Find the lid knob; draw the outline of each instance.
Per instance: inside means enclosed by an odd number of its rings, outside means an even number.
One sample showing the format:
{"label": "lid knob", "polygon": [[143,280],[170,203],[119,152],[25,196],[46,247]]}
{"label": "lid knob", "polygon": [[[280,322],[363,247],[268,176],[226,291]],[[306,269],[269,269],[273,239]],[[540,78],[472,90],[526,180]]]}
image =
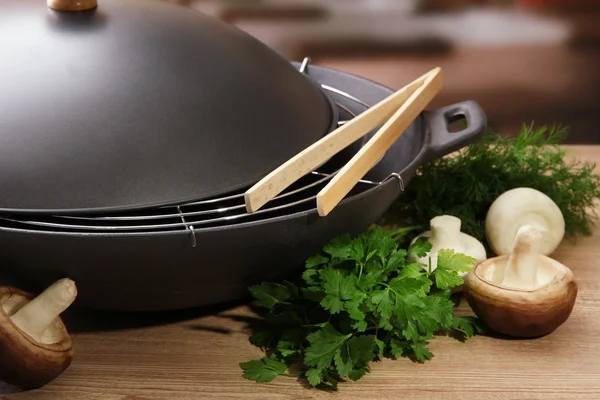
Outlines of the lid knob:
{"label": "lid knob", "polygon": [[91,9],[97,7],[97,0],[47,0],[47,5],[51,8],[56,10],[65,11],[79,11]]}

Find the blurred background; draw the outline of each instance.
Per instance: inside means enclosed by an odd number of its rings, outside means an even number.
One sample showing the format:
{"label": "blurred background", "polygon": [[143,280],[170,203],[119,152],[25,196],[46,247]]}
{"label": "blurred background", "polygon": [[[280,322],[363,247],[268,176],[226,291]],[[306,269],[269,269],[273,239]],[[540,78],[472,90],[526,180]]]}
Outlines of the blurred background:
{"label": "blurred background", "polygon": [[568,127],[570,132],[567,142],[574,144],[600,144],[600,132],[597,121],[600,115],[600,0],[166,0],[193,8],[234,25],[254,36],[290,60],[299,61],[309,56],[312,63],[357,74],[398,89],[435,66],[441,66],[445,73],[445,87],[431,106],[435,107],[465,100],[477,100],[486,111],[492,128],[506,135],[515,135],[523,123],[548,124],[558,123]]}

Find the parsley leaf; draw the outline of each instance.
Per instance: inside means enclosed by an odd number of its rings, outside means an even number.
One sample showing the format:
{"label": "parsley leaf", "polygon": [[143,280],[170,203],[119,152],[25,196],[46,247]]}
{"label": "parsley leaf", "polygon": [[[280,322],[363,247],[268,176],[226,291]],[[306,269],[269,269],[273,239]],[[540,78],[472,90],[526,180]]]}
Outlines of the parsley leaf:
{"label": "parsley leaf", "polygon": [[301,292],[304,299],[315,302],[321,302],[322,300],[325,296],[325,294],[320,287],[316,286],[310,286],[312,287],[304,288],[304,287],[300,289],[300,293]]}
{"label": "parsley leaf", "polygon": [[308,335],[307,339],[310,345],[306,350],[304,361],[306,365],[315,367],[322,369],[329,367],[331,365],[333,358],[345,341],[353,335],[349,334],[343,335],[330,325],[326,325],[324,328]]}
{"label": "parsley leaf", "polygon": [[433,274],[435,280],[435,284],[437,288],[447,288],[445,287],[451,288],[460,286],[464,283],[463,278],[456,274],[450,272],[442,268],[436,268]]}
{"label": "parsley leaf", "polygon": [[355,369],[351,370],[348,375],[348,377],[354,381],[356,381],[366,374],[367,370],[367,368],[361,367],[363,368]]}
{"label": "parsley leaf", "polygon": [[453,306],[451,301],[438,296],[430,296],[423,298],[424,306],[415,317],[419,331],[424,335],[430,332],[435,332],[441,329],[447,328],[452,324]]}
{"label": "parsley leaf", "polygon": [[397,340],[392,340],[390,344],[390,350],[393,357],[397,359],[402,357],[408,347],[409,346],[407,342],[405,342]]}
{"label": "parsley leaf", "polygon": [[309,285],[314,285],[318,284],[318,282],[316,278],[319,276],[319,271],[316,269],[307,269],[303,272],[302,277],[302,279]]}
{"label": "parsley leaf", "polygon": [[463,332],[466,337],[469,338],[475,335],[475,332],[479,334],[484,333],[484,329],[480,323],[480,321],[474,318],[464,317],[460,317],[457,316],[453,317],[452,326],[453,329]]}
{"label": "parsley leaf", "polygon": [[456,272],[469,272],[477,261],[476,259],[459,253],[455,253],[452,249],[443,249],[438,252],[438,261],[437,268],[433,271],[436,287],[439,289],[453,288],[461,285],[464,283],[463,278]]}
{"label": "parsley leaf", "polygon": [[333,239],[323,247],[323,251],[329,254],[333,258],[342,259],[348,259],[352,250],[352,240],[349,235],[342,235]]}
{"label": "parsley leaf", "polygon": [[390,330],[393,328],[390,322],[390,318],[391,318],[394,312],[395,304],[395,299],[393,296],[393,292],[389,289],[385,289],[383,290],[378,290],[373,292],[371,296],[371,301],[376,307],[377,315],[379,313],[380,325],[383,329]]}
{"label": "parsley leaf", "polygon": [[308,258],[305,263],[305,267],[306,269],[310,269],[327,263],[329,260],[328,258],[322,255],[318,254]]}
{"label": "parsley leaf", "polygon": [[385,231],[381,229],[376,229],[371,232],[371,234],[366,236],[366,241],[368,242],[368,246],[369,252],[376,251],[376,253],[381,260],[385,260],[388,259],[393,250],[397,249],[397,244],[395,240],[391,237],[387,235]]}
{"label": "parsley leaf", "polygon": [[366,292],[370,290],[378,281],[382,276],[383,275],[382,271],[373,271],[362,275],[360,280],[361,281],[357,282],[357,285],[361,291]]}
{"label": "parsley leaf", "polygon": [[355,240],[352,244],[352,245],[350,253],[350,257],[354,260],[358,261],[362,261],[365,257],[365,251],[366,249],[365,244],[363,240]]}
{"label": "parsley leaf", "polygon": [[322,382],[323,378],[323,369],[311,368],[307,370],[305,374],[308,381],[310,385],[315,386],[319,385]]}
{"label": "parsley leaf", "polygon": [[368,364],[374,357],[373,349],[375,336],[373,335],[363,335],[358,337],[353,337],[347,341],[335,355],[335,362],[339,375],[343,377],[351,374],[353,369],[361,368]]}
{"label": "parsley leaf", "polygon": [[402,335],[407,339],[415,342],[419,340],[420,336],[419,331],[418,333],[416,322],[409,320],[406,324],[405,328],[402,331]]}
{"label": "parsley leaf", "polygon": [[408,253],[413,253],[420,258],[425,257],[432,247],[432,245],[427,237],[419,237],[414,243],[409,246]]}
{"label": "parsley leaf", "polygon": [[410,349],[413,352],[415,357],[418,362],[423,363],[426,359],[430,359],[433,358],[433,355],[429,349],[425,344],[418,342],[419,343],[415,343],[411,344]]}
{"label": "parsley leaf", "polygon": [[291,296],[289,289],[283,285],[272,283],[263,283],[260,285],[253,286],[249,288],[252,295],[259,301],[260,305],[271,309],[278,304],[290,304],[286,302]]}
{"label": "parsley leaf", "polygon": [[357,277],[353,275],[344,276],[341,271],[332,268],[328,268],[321,271],[321,277],[324,283],[324,287],[326,295],[324,299],[320,303],[324,309],[329,311],[333,314],[339,313],[340,311],[345,310],[350,314],[350,317],[360,322],[364,320],[365,314],[358,309],[365,295],[357,286]]}
{"label": "parsley leaf", "polygon": [[438,252],[438,269],[440,265],[447,270],[459,272],[469,272],[477,261],[475,258],[462,254],[456,253],[451,249],[443,249]]}
{"label": "parsley leaf", "polygon": [[375,344],[377,347],[377,355],[379,360],[383,360],[385,348],[386,346],[385,342],[376,338],[374,340]]}
{"label": "parsley leaf", "polygon": [[452,328],[458,330],[462,331],[468,337],[472,337],[474,334],[473,327],[470,322],[463,319],[459,317],[454,317],[452,324]]}
{"label": "parsley leaf", "polygon": [[438,267],[431,273],[420,264],[407,261],[408,252],[423,254],[432,248],[427,238],[418,239],[409,249],[399,248],[392,236],[379,227],[365,231],[353,238],[343,235],[332,239],[315,255],[306,260],[300,282],[264,283],[250,287],[251,294],[267,312],[263,317],[267,326],[253,334],[250,339],[251,343],[263,349],[268,357],[241,364],[244,378],[262,382],[269,381],[280,375],[294,375],[285,373],[287,367],[293,363],[299,366],[301,376],[305,377],[311,386],[337,389],[339,383],[345,379],[358,380],[370,371],[370,363],[390,355],[396,358],[408,356],[420,363],[434,357],[427,345],[434,336],[448,331],[455,336],[467,338],[478,332],[477,319],[454,316],[454,304],[451,300],[451,288],[463,282],[458,273],[471,269],[473,259],[449,250],[439,251]]}
{"label": "parsley leaf", "polygon": [[405,277],[403,276],[395,278],[389,281],[388,285],[396,294],[403,295],[418,293],[423,296],[428,292],[431,285],[431,281],[422,275],[417,277]]}
{"label": "parsley leaf", "polygon": [[397,249],[392,252],[389,258],[386,266],[386,270],[397,271],[401,269],[405,265],[407,253],[407,251],[402,249]]}
{"label": "parsley leaf", "polygon": [[277,349],[281,354],[285,356],[290,355],[294,353],[299,350],[300,346],[305,335],[304,329],[288,329],[283,331],[277,344]]}
{"label": "parsley leaf", "polygon": [[399,273],[400,278],[401,277],[416,278],[420,278],[426,275],[426,272],[424,268],[418,263],[409,263],[411,264],[407,264]]}
{"label": "parsley leaf", "polygon": [[250,343],[258,347],[265,348],[269,347],[272,343],[277,341],[278,336],[278,332],[275,330],[263,330],[261,331],[257,331],[252,334],[250,338]]}
{"label": "parsley leaf", "polygon": [[250,380],[253,380],[259,382],[270,382],[276,377],[285,373],[288,367],[286,364],[277,360],[272,356],[270,357],[264,357],[260,360],[256,360],[240,363],[240,367],[244,370],[243,378]]}
{"label": "parsley leaf", "polygon": [[321,302],[321,304],[325,310],[327,310],[334,314],[339,313],[343,308],[343,301],[341,293],[341,287],[343,283],[345,287],[348,285],[341,271],[333,268],[329,268],[321,271],[321,278],[324,283],[324,289],[326,294],[325,298]]}

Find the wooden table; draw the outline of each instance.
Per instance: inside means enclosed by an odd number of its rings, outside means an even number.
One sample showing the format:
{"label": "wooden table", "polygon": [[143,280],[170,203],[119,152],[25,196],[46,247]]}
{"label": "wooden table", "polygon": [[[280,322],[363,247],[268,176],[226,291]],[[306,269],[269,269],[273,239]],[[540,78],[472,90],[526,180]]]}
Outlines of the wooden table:
{"label": "wooden table", "polygon": [[[381,361],[372,364],[372,371],[359,381],[341,384],[338,393],[330,393],[308,388],[294,378],[279,378],[271,383],[260,384],[242,379],[238,363],[259,357],[263,354],[248,342],[248,323],[254,316],[244,304],[166,314],[111,314],[68,311],[65,320],[75,340],[76,355],[70,368],[56,380],[41,389],[25,392],[4,385],[0,389],[6,399],[46,399],[51,400],[104,399],[108,400],[195,399],[409,399],[449,400],[584,399],[600,399],[600,263],[599,228],[594,236],[581,238],[575,244],[565,241],[552,257],[572,268],[577,276],[580,290],[574,310],[569,320],[554,333],[536,340],[505,340],[480,336],[461,343],[446,337],[436,338],[431,343],[434,359],[424,364],[416,364],[407,359]],[[573,146],[573,154],[600,164],[600,146]],[[460,310],[468,312],[468,308],[463,305]]]}

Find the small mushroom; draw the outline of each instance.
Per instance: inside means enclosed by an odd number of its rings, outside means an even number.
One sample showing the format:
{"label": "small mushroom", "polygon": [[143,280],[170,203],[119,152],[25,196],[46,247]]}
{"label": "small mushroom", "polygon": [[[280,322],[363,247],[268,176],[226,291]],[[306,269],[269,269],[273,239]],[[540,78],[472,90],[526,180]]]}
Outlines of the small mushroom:
{"label": "small mushroom", "polygon": [[[439,251],[445,249],[451,249],[458,253],[464,254],[474,258],[478,261],[482,261],[486,259],[486,251],[482,243],[470,235],[461,232],[461,220],[455,216],[447,215],[441,215],[430,220],[430,230],[422,233],[415,237],[411,243],[413,243],[420,237],[429,237],[432,247],[429,253],[424,257],[420,258],[411,253],[410,256],[411,261],[415,261],[429,266],[429,258],[431,258],[431,271],[437,269],[437,256]],[[459,273],[464,277],[467,273]]]}
{"label": "small mushroom", "polygon": [[491,249],[497,255],[505,255],[510,253],[513,242],[520,227],[524,225],[529,225],[537,229],[542,235],[542,241],[540,245],[540,253],[544,255],[550,255],[562,241],[565,234],[565,221],[562,213],[558,206],[549,196],[535,189],[525,187],[521,187],[504,192],[494,201],[488,210],[485,222],[485,234]]}
{"label": "small mushroom", "polygon": [[543,336],[553,331],[565,322],[571,314],[578,292],[578,287],[571,270],[559,262],[539,253],[543,235],[532,226],[526,225],[519,229],[510,254],[494,257],[478,264],[465,278],[464,291],[465,297],[475,314],[488,326],[495,331],[508,336],[525,338]]}
{"label": "small mushroom", "polygon": [[31,294],[13,287],[4,286],[0,288],[0,380],[12,385],[28,388],[35,388],[43,386],[57,377],[70,366],[74,351],[72,341],[59,315],[70,306],[77,296],[77,289],[74,282],[69,279],[60,279],[36,297]]}

